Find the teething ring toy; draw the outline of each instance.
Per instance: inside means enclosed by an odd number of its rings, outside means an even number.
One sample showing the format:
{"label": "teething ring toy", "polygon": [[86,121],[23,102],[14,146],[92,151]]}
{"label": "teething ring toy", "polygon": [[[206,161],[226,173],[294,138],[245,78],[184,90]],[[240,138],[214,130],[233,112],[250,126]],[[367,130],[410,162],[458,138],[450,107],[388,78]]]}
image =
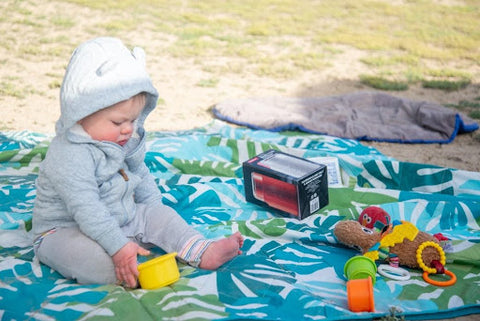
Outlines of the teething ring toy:
{"label": "teething ring toy", "polygon": [[448,286],[453,285],[456,281],[456,277],[454,273],[449,271],[445,269],[445,274],[451,277],[446,281],[438,281],[432,280],[429,276],[429,274],[436,274],[438,269],[427,267],[423,261],[422,256],[423,251],[426,247],[430,246],[434,248],[439,252],[440,256],[440,263],[444,266],[446,263],[446,257],[444,252],[440,245],[432,241],[426,241],[421,244],[417,249],[416,254],[417,262],[424,272],[423,274],[423,278],[427,283],[438,286]]}
{"label": "teething ring toy", "polygon": [[389,265],[385,264],[382,264],[378,266],[377,272],[383,276],[387,277],[394,280],[401,281],[405,281],[410,279],[410,273],[406,270],[402,268],[397,267],[393,267]]}
{"label": "teething ring toy", "polygon": [[429,273],[425,271],[423,274],[423,278],[426,282],[436,286],[449,286],[455,284],[457,279],[454,273],[448,270],[445,270],[445,274],[451,277],[450,278],[450,279],[446,281],[439,281],[433,280],[430,278],[429,277]]}

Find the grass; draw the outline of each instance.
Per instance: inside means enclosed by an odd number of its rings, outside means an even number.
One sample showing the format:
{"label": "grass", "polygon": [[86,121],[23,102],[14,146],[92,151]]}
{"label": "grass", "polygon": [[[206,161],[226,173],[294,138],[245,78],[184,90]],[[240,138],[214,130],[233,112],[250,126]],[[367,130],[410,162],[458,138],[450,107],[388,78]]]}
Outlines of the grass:
{"label": "grass", "polygon": [[400,316],[398,315],[401,311],[394,307],[391,307],[389,313],[390,311],[390,315],[377,319],[375,320],[384,321],[405,321],[405,317],[400,315]]}
{"label": "grass", "polygon": [[457,104],[449,104],[448,107],[454,108],[459,110],[466,114],[471,118],[480,120],[480,96],[478,96],[472,101],[466,100],[462,100]]}
{"label": "grass", "polygon": [[470,80],[468,79],[463,79],[455,81],[456,80],[444,80],[436,79],[434,80],[424,80],[422,81],[422,85],[424,88],[439,89],[447,91],[453,91],[462,89],[466,87],[470,84]]}
{"label": "grass", "polygon": [[202,87],[217,87],[215,86],[219,83],[219,79],[201,79],[197,84],[197,86]]}
{"label": "grass", "polygon": [[8,81],[3,81],[1,82],[0,83],[0,96],[9,96],[22,99],[26,97],[26,92],[22,87],[17,85],[12,82]]}
{"label": "grass", "polygon": [[360,82],[364,84],[373,88],[382,90],[391,91],[400,91],[407,90],[409,87],[407,83],[402,81],[389,80],[389,79],[379,76],[360,75]]}
{"label": "grass", "polygon": [[[480,51],[480,30],[478,26],[480,15],[476,0],[467,0],[455,5],[445,5],[433,0],[393,2],[378,0],[301,1],[291,0],[249,0],[234,2],[218,0],[193,1],[117,0],[57,0],[70,9],[46,12],[30,9],[26,1],[6,0],[0,6],[0,28],[6,36],[0,39],[0,46],[8,49],[10,55],[33,61],[42,61],[67,56],[76,45],[85,39],[85,33],[93,36],[101,34],[120,36],[135,45],[135,34],[149,32],[152,36],[152,43],[141,44],[151,52],[159,51],[179,59],[192,59],[202,70],[212,70],[211,79],[219,79],[227,72],[243,72],[276,79],[286,79],[308,72],[316,72],[328,67],[346,45],[368,53],[361,61],[369,69],[369,75],[358,75],[360,81],[366,85],[385,90],[404,90],[414,84],[447,91],[460,90],[479,77]],[[215,65],[206,63],[225,57],[238,62]],[[15,92],[3,85],[2,96]],[[35,8],[42,8],[42,0]],[[211,86],[208,82],[199,86]],[[50,87],[57,86],[54,81]]]}
{"label": "grass", "polygon": [[469,114],[470,117],[476,119],[480,119],[480,110],[473,110],[475,111],[471,111]]}

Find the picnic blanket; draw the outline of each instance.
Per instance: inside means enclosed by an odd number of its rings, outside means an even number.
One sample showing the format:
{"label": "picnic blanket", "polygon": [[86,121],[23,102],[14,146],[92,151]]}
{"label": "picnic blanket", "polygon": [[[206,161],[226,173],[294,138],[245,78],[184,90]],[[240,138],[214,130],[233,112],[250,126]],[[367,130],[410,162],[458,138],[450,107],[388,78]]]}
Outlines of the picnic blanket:
{"label": "picnic blanket", "polygon": [[[336,320],[369,319],[392,315],[404,315],[408,319],[435,319],[480,313],[480,173],[422,164],[399,162],[355,140],[296,132],[273,132],[234,127],[217,119],[207,126],[187,131],[148,133],[146,162],[164,196],[163,202],[176,210],[195,228],[209,238],[215,239],[240,231],[245,237],[243,253],[214,272],[179,264],[181,277],[175,284],[155,290],[128,289],[115,285],[81,285],[69,280],[37,261],[34,255],[30,230],[38,167],[47,150],[51,136],[32,132],[0,132],[0,320],[7,320],[239,320]],[[447,268],[458,277],[457,283],[449,287],[439,287],[425,283],[419,270],[409,270],[411,277],[408,281],[397,281],[378,275],[374,286],[375,312],[353,312],[348,309],[346,281],[343,271],[346,261],[359,253],[338,243],[333,234],[334,225],[341,220],[357,218],[362,209],[370,205],[378,205],[387,211],[393,219],[409,221],[421,230],[434,234],[439,232],[452,240],[446,252]],[[340,181],[329,187],[330,204],[303,220],[286,216],[276,210],[245,202],[241,162],[271,148],[309,159],[337,159],[339,165]],[[163,254],[159,249],[148,258]]]}
{"label": "picnic blanket", "polygon": [[357,92],[349,94],[335,96],[302,98],[282,97],[262,97],[242,99],[232,99],[216,104],[213,108],[214,115],[219,119],[256,129],[264,129],[273,131],[298,130],[308,132],[369,141],[379,141],[397,143],[451,143],[458,133],[470,132],[479,128],[478,124],[472,119],[454,110],[432,102],[424,101],[418,101],[397,97],[380,92]]}

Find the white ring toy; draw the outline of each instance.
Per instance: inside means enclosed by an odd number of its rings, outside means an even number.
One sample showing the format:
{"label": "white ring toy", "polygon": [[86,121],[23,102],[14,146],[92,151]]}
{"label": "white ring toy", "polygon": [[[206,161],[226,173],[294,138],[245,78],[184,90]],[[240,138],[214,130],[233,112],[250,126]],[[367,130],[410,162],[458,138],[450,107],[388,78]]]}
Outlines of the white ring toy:
{"label": "white ring toy", "polygon": [[406,270],[402,268],[397,267],[393,267],[389,265],[385,264],[380,264],[382,265],[379,265],[377,270],[380,275],[387,277],[394,280],[400,281],[404,281],[410,279],[410,273]]}

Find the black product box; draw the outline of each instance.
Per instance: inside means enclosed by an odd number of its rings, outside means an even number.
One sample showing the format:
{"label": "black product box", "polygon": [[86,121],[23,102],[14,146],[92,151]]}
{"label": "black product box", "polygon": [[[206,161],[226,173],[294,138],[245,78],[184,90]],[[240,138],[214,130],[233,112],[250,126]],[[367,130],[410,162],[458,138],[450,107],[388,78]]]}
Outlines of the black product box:
{"label": "black product box", "polygon": [[247,201],[261,205],[268,206],[282,211],[300,219],[307,217],[327,205],[329,201],[328,194],[327,166],[312,161],[275,150],[268,150],[243,163],[243,168],[245,195]]}

